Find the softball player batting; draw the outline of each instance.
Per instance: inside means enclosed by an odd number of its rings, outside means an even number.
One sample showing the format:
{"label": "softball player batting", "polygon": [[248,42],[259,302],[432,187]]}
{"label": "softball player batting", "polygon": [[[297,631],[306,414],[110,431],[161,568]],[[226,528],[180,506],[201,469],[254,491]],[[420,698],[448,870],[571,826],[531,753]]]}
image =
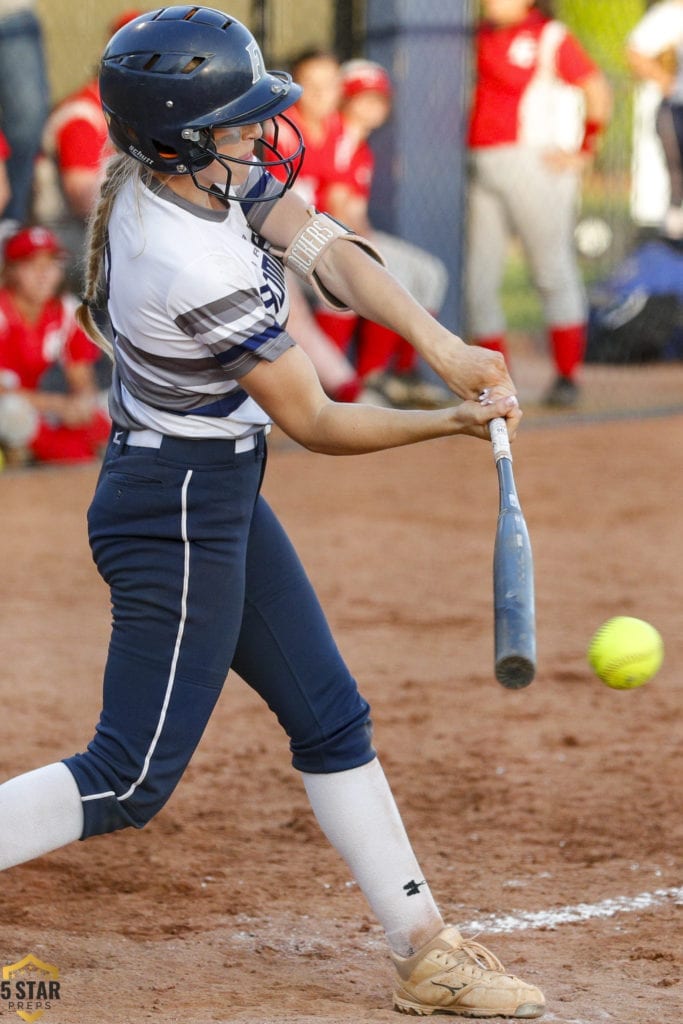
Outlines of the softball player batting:
{"label": "softball player batting", "polygon": [[[531,1018],[544,1012],[541,991],[506,973],[492,953],[444,924],[411,847],[372,744],[369,710],[334,643],[316,596],[284,532],[259,493],[271,420],[310,450],[332,454],[367,452],[458,433],[487,438],[487,420],[505,415],[513,435],[521,415],[501,355],[467,347],[435,322],[377,262],[365,241],[310,208],[290,190],[302,152],[282,156],[276,141],[259,160],[254,154],[264,119],[278,119],[300,93],[287,74],[266,71],[258,45],[243,25],[217,10],[182,6],[147,12],[114,35],[104,53],[100,73],[101,97],[118,155],[110,166],[92,222],[82,323],[98,338],[89,309],[104,278],[115,336],[111,440],[88,516],[90,541],[97,567],[111,589],[113,625],[104,679],[103,710],[88,750],[14,779],[0,787],[0,867],[10,867],[78,839],[131,826],[142,828],[167,800],[195,750],[231,666],[263,697],[289,735],[292,755],[322,830],[344,858],[386,932],[398,975],[394,1005],[404,1012]],[[455,408],[415,412],[332,402],[325,396],[306,356],[288,338],[283,263],[302,275],[332,301],[347,304],[406,336],[465,401]],[[274,161],[288,169],[284,186],[267,172]]]}

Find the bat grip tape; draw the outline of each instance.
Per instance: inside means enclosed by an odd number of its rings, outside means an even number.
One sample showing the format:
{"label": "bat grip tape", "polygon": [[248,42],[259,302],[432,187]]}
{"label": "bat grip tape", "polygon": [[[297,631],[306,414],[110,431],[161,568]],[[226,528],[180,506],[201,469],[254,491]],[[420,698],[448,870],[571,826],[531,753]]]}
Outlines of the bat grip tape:
{"label": "bat grip tape", "polygon": [[489,422],[489,431],[492,444],[493,452],[496,463],[502,458],[508,458],[512,462],[512,456],[510,442],[506,422],[504,418],[500,417],[496,417]]}

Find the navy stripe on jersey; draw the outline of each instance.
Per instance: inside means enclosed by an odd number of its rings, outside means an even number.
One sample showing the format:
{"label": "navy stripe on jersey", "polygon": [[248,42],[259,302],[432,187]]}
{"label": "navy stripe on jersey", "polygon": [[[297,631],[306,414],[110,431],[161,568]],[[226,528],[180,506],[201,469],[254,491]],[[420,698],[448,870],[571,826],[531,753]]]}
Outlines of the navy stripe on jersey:
{"label": "navy stripe on jersey", "polygon": [[[233,394],[241,396],[230,412],[245,400],[246,394],[230,377],[213,356],[202,359],[183,359],[145,353],[145,363],[141,365],[139,351],[122,334],[117,334],[115,343],[120,377],[127,390],[136,398],[152,406],[181,415],[187,415],[215,405],[222,398],[232,399]],[[188,381],[192,382],[190,390]]]}
{"label": "navy stripe on jersey", "polygon": [[241,195],[240,204],[245,215],[249,208],[253,204],[255,200],[261,199],[267,194],[269,181],[266,174],[263,174],[254,181],[250,177],[247,182],[248,191],[240,190]]}
{"label": "navy stripe on jersey", "polygon": [[267,350],[269,344],[278,342],[283,332],[277,325],[269,325],[261,334],[252,336],[251,338],[245,340],[239,347],[235,346],[234,348],[217,355],[217,359],[222,366],[227,366],[239,359],[243,358],[246,351],[260,351]]}
{"label": "navy stripe on jersey", "polygon": [[235,392],[216,401],[207,405],[196,408],[182,415],[217,416],[228,416],[233,412],[248,398],[248,394],[242,388],[238,388]]}
{"label": "navy stripe on jersey", "polygon": [[[264,308],[264,296],[257,291],[242,290],[181,314],[175,318],[176,325],[187,334],[207,346],[221,365],[229,368],[229,377],[233,380],[244,375],[256,365],[260,358],[272,361],[292,344],[291,338],[268,314]],[[271,286],[265,287],[270,302],[272,298]],[[264,252],[263,259],[273,262]]]}
{"label": "navy stripe on jersey", "polygon": [[[274,178],[269,172],[259,168],[255,168],[250,171],[247,181],[239,190],[239,194],[246,197],[257,195],[266,200],[282,190],[282,183]],[[273,208],[273,201],[265,201],[240,204],[246,219],[252,229],[259,233],[264,221]]]}

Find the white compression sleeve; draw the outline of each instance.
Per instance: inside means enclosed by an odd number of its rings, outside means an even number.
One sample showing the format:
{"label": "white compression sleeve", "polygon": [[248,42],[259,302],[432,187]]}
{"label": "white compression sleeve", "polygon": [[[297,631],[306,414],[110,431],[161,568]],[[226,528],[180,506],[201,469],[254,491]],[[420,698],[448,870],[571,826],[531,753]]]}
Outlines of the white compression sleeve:
{"label": "white compression sleeve", "polygon": [[0,785],[0,870],[28,861],[67,844],[80,838],[83,828],[83,813],[81,797],[73,775],[63,763],[58,762],[19,776]]}
{"label": "white compression sleeve", "polygon": [[394,952],[402,956],[409,956],[443,927],[443,922],[413,851],[388,783],[378,759],[366,765],[339,773],[321,774],[301,773],[313,811],[324,834],[346,862],[374,913],[386,932],[388,941]]}

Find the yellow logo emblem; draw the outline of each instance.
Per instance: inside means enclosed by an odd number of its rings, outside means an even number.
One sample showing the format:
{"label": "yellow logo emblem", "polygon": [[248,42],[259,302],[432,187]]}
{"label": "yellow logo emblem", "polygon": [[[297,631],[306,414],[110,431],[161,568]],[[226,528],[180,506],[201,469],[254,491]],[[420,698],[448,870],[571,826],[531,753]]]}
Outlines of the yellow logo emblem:
{"label": "yellow logo emblem", "polygon": [[3,966],[0,987],[0,1013],[3,1008],[14,1012],[22,1019],[30,1024],[40,1019],[60,998],[59,970],[56,966],[45,963],[30,953],[15,964]]}

